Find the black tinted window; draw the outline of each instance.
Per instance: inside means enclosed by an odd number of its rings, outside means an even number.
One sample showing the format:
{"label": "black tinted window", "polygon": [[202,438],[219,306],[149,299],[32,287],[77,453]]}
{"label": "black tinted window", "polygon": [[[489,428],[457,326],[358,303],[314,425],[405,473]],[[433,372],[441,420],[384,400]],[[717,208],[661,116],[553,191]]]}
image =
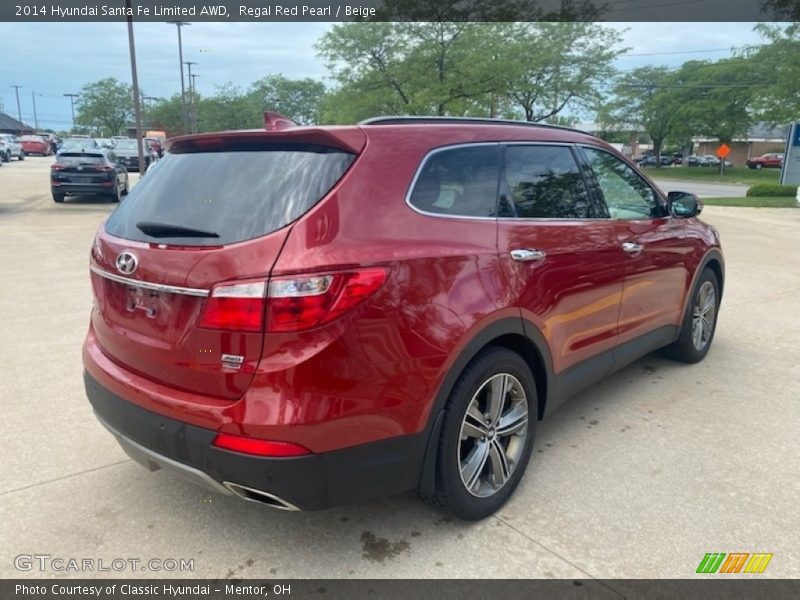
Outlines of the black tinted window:
{"label": "black tinted window", "polygon": [[[238,242],[265,235],[294,221],[318,202],[342,176],[354,159],[354,155],[330,148],[299,146],[274,146],[256,149],[170,154],[156,163],[140,181],[107,221],[106,229],[110,234],[132,240],[190,245],[218,245]],[[136,225],[143,222],[162,224],[215,233],[219,237],[152,237],[142,232]]]}
{"label": "black tinted window", "polygon": [[411,204],[417,208],[427,212],[458,216],[492,217],[495,213],[499,166],[499,151],[497,145],[487,145],[456,148],[439,151],[429,157],[418,177],[410,197]]}
{"label": "black tinted window", "polygon": [[514,145],[506,147],[505,173],[505,183],[512,211],[519,218],[584,218],[601,217],[593,207],[582,175],[570,149],[563,146],[535,146]]}

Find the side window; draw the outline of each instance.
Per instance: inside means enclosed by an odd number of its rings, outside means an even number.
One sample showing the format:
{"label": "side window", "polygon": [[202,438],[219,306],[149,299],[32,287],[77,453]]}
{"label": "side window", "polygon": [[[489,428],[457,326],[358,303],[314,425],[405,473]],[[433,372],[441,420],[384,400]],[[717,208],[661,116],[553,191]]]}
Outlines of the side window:
{"label": "side window", "polygon": [[426,212],[457,216],[491,217],[495,216],[499,170],[499,145],[486,145],[484,146],[471,146],[442,150],[429,157],[418,177],[410,196],[409,202],[415,207]]}
{"label": "side window", "polygon": [[584,147],[584,151],[595,176],[606,203],[611,218],[621,220],[633,220],[660,217],[662,213],[658,199],[654,191],[632,168],[617,157],[605,151],[597,149]]}
{"label": "side window", "polygon": [[573,219],[603,217],[594,210],[584,179],[569,147],[561,146],[531,145],[511,145],[506,147],[505,162],[504,193],[501,202],[504,206],[508,203],[510,212],[518,218],[556,218]]}

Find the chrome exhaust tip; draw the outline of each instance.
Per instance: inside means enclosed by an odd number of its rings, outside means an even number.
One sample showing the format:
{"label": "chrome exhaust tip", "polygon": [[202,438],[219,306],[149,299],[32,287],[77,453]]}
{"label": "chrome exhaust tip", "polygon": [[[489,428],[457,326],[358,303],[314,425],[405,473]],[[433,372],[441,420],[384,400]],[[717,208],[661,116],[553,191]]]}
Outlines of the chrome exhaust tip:
{"label": "chrome exhaust tip", "polygon": [[294,511],[299,511],[300,509],[294,505],[270,493],[260,490],[227,481],[222,485],[236,495],[246,500],[259,503],[265,505],[281,510]]}

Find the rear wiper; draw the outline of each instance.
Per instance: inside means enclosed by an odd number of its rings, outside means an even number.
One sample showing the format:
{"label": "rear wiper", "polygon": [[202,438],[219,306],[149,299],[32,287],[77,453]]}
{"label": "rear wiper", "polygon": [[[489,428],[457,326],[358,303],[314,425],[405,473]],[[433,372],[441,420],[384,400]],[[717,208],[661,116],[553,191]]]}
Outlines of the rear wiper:
{"label": "rear wiper", "polygon": [[147,222],[143,221],[136,224],[139,230],[148,235],[154,237],[194,237],[217,238],[220,236],[216,233],[207,231],[178,225],[154,222]]}

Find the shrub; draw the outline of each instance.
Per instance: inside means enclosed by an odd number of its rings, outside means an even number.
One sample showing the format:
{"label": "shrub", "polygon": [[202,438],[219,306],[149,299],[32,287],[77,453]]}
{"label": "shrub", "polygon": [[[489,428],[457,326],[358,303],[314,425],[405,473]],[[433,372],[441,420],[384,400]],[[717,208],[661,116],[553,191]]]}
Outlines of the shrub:
{"label": "shrub", "polygon": [[749,188],[746,194],[749,197],[794,197],[799,186],[793,185],[762,184],[757,184]]}

